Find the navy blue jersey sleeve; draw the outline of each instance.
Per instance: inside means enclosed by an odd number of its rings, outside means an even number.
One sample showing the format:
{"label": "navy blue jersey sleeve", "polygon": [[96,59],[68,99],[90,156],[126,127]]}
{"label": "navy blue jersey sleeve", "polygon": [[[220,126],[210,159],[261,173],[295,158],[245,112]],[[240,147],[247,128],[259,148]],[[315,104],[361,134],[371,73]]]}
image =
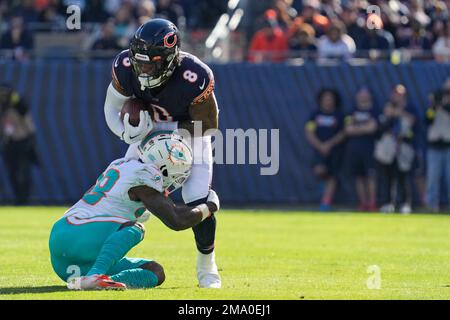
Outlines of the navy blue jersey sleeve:
{"label": "navy blue jersey sleeve", "polygon": [[181,64],[181,76],[183,81],[187,83],[185,94],[185,100],[191,104],[199,104],[206,100],[214,92],[214,78],[213,73],[207,65],[194,56],[189,54],[183,54],[183,58]]}
{"label": "navy blue jersey sleeve", "polygon": [[114,86],[119,92],[125,96],[132,96],[133,92],[131,80],[132,74],[132,69],[127,49],[118,54],[113,62],[112,69],[112,82]]}

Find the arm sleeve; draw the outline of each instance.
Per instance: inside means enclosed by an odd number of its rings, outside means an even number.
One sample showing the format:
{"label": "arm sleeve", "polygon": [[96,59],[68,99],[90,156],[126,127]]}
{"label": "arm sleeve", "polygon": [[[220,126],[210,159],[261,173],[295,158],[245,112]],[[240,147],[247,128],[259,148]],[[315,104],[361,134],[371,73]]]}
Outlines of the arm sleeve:
{"label": "arm sleeve", "polygon": [[130,97],[127,97],[118,92],[113,86],[111,82],[108,87],[105,101],[104,108],[106,122],[108,126],[113,133],[119,137],[121,137],[124,130],[124,126],[122,121],[120,118],[120,112],[122,107],[124,103]]}

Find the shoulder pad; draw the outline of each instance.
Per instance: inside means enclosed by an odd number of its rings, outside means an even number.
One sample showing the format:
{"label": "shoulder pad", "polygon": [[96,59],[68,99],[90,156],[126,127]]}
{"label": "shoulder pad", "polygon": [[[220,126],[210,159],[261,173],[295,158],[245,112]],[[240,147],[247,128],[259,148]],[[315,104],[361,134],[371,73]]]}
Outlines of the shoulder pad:
{"label": "shoulder pad", "polygon": [[131,81],[130,81],[132,74],[132,70],[131,63],[129,57],[129,50],[124,50],[116,56],[113,62],[112,67],[112,81],[116,89],[122,94],[126,96],[130,96],[133,94],[132,91]]}

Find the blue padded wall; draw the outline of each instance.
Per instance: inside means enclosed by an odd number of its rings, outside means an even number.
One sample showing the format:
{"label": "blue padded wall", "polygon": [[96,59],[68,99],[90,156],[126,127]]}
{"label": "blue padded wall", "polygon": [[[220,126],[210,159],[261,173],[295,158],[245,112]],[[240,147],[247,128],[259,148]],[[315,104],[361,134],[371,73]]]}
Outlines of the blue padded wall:
{"label": "blue padded wall", "polygon": [[[320,195],[320,185],[311,173],[310,165],[312,154],[303,134],[303,126],[309,114],[316,106],[315,95],[323,86],[337,88],[342,95],[344,109],[349,111],[353,102],[352,98],[359,87],[365,85],[373,89],[376,100],[380,106],[384,103],[392,86],[397,83],[404,83],[408,90],[410,102],[421,116],[426,106],[428,93],[438,88],[450,73],[450,66],[437,64],[433,62],[416,62],[411,64],[394,66],[388,63],[381,62],[376,64],[357,66],[344,64],[337,66],[319,66],[312,64],[297,66],[266,64],[259,65],[243,64],[212,65],[216,80],[216,94],[220,109],[220,128],[224,130],[228,128],[251,128],[280,129],[280,169],[277,176],[259,176],[260,165],[215,165],[213,185],[224,203],[233,204],[266,203],[309,203],[317,201]],[[80,62],[68,61],[36,61],[32,62],[0,62],[0,81],[10,81],[29,103],[38,130],[37,141],[43,167],[33,170],[32,202],[50,204],[69,203],[78,199],[110,161],[123,155],[127,147],[108,130],[103,114],[105,92],[110,80],[111,64],[103,61]],[[12,196],[4,164],[0,160],[0,203],[10,201]],[[354,199],[353,187],[348,178],[344,180],[337,199],[344,202]]]}

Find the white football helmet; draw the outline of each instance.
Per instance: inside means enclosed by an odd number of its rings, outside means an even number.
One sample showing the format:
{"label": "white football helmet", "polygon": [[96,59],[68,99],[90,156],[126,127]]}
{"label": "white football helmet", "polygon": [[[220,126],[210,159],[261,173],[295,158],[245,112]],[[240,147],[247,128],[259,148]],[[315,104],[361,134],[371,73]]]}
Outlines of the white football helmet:
{"label": "white football helmet", "polygon": [[143,139],[138,148],[139,158],[145,163],[152,163],[156,165],[161,172],[163,179],[163,187],[168,195],[182,186],[189,176],[190,174],[193,161],[193,155],[191,147],[188,144],[183,137],[170,131],[158,131],[149,134]]}

